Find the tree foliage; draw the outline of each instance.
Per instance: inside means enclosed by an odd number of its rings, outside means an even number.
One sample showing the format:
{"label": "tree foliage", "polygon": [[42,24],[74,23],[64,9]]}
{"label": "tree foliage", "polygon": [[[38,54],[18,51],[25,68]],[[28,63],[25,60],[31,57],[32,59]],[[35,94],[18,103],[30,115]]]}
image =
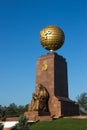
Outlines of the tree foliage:
{"label": "tree foliage", "polygon": [[5,112],[5,116],[7,117],[14,116],[12,117],[17,116],[18,116],[17,113],[18,115],[17,110],[17,106],[13,103],[11,104],[7,107],[7,108]]}
{"label": "tree foliage", "polygon": [[0,106],[0,118],[4,117],[5,113],[5,108],[7,107],[3,107],[1,104]]}
{"label": "tree foliage", "polygon": [[77,101],[79,105],[80,113],[82,115],[87,115],[87,93],[83,93],[81,94],[77,97]]}
{"label": "tree foliage", "polygon": [[27,118],[25,116],[21,115],[19,119],[19,122],[16,127],[16,130],[29,130],[29,125],[27,121]]}
{"label": "tree foliage", "polygon": [[0,130],[4,129],[3,128],[3,125],[1,123],[0,125]]}
{"label": "tree foliage", "polygon": [[20,105],[18,106],[14,103],[12,103],[8,106],[1,106],[0,104],[0,118],[7,117],[15,117],[19,116],[25,112],[26,110],[27,112],[27,109],[28,105],[22,106],[24,105]]}

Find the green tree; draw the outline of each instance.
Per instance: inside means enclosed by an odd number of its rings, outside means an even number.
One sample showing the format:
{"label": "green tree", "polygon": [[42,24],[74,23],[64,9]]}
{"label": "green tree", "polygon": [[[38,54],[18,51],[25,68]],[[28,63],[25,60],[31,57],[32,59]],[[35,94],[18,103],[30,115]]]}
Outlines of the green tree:
{"label": "green tree", "polygon": [[22,115],[26,110],[25,106],[19,105],[17,108],[17,110],[18,116]]}
{"label": "green tree", "polygon": [[23,115],[22,114],[19,118],[19,122],[16,127],[16,130],[29,130],[29,125],[25,116]]}
{"label": "green tree", "polygon": [[11,116],[15,117],[18,116],[17,113],[17,105],[16,105],[13,103],[12,103],[6,108],[5,115],[7,117],[13,117]]}
{"label": "green tree", "polygon": [[77,102],[79,105],[80,114],[83,115],[87,115],[87,93],[84,93],[80,94],[77,98]]}
{"label": "green tree", "polygon": [[2,117],[2,113],[3,113],[1,104],[0,107],[0,119]]}
{"label": "green tree", "polygon": [[5,106],[4,108],[1,104],[0,107],[0,118],[3,118],[5,115]]}
{"label": "green tree", "polygon": [[1,123],[0,125],[0,130],[4,129],[3,128],[3,125]]}
{"label": "green tree", "polygon": [[24,108],[25,111],[29,110],[28,109],[29,104],[26,104]]}
{"label": "green tree", "polygon": [[28,105],[22,106],[24,105],[20,105],[18,106],[14,103],[12,103],[8,106],[4,106],[0,105],[0,118],[7,117],[18,117],[23,114],[24,114],[25,110],[26,112],[28,108]]}

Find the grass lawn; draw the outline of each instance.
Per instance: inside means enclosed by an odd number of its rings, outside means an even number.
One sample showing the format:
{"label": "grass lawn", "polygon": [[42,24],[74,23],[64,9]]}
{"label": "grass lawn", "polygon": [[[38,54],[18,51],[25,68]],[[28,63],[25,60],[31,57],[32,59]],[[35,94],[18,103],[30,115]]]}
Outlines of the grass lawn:
{"label": "grass lawn", "polygon": [[61,118],[56,120],[50,121],[46,121],[38,122],[30,126],[30,130],[87,130],[87,119],[79,119],[65,118]]}

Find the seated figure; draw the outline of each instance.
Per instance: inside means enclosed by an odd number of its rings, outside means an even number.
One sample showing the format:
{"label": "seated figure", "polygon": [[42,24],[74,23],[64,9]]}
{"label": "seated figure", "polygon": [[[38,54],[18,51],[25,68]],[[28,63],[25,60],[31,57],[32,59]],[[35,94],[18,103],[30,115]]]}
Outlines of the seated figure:
{"label": "seated figure", "polygon": [[48,111],[48,101],[49,95],[47,89],[42,85],[40,84],[36,87],[38,88],[38,92],[37,93],[33,93],[32,95],[31,108],[30,107],[31,111]]}

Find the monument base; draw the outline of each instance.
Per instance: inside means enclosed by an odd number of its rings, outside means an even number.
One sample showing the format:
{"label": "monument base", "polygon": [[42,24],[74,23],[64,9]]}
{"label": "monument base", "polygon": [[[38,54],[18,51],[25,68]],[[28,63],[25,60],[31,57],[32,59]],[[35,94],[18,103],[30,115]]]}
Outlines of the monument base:
{"label": "monument base", "polygon": [[52,120],[53,119],[62,117],[67,116],[75,116],[79,115],[79,108],[78,104],[77,104],[68,98],[60,97],[56,97],[54,96],[50,98],[48,103],[49,105],[49,112],[37,111],[29,111],[24,113],[25,116],[30,120],[34,121],[41,120],[39,121],[46,120],[44,121],[48,120]]}
{"label": "monument base", "polygon": [[44,121],[48,120],[46,121],[50,120],[48,121],[52,120],[52,119],[49,112],[35,111],[27,111],[29,112],[25,112],[24,114],[28,120],[36,122],[35,121],[41,120],[39,121],[43,121],[46,120]]}
{"label": "monument base", "polygon": [[25,112],[24,114],[28,120],[35,121],[39,120],[39,116],[38,111],[27,111],[29,112]]}
{"label": "monument base", "polygon": [[[48,100],[46,101],[46,106],[44,106],[48,109],[42,109],[42,111],[30,111],[36,109],[31,109],[32,104],[34,101],[34,100],[38,102],[33,96],[32,101],[29,105],[29,107],[28,112],[25,113],[26,117],[30,120],[43,120],[50,120],[54,118],[58,118],[64,116],[75,116],[79,115],[79,105],[74,102],[73,101],[69,99],[68,92],[68,86],[67,69],[67,64],[66,59],[59,55],[55,53],[49,53],[49,54],[42,56],[37,60],[36,73],[36,88],[35,92],[36,98],[39,94],[41,95],[45,93],[45,91],[41,90],[41,93],[38,94],[38,86],[40,83],[42,87],[46,89],[49,95],[49,98],[47,98]],[[49,114],[45,113],[47,112],[42,112],[46,110],[47,110]],[[42,102],[42,108],[44,103]]]}
{"label": "monument base", "polygon": [[79,105],[74,102],[68,98],[64,97],[58,97],[54,96],[50,98],[49,101],[49,110],[51,114],[51,117],[54,118],[58,118],[64,116],[70,116],[79,115]]}

